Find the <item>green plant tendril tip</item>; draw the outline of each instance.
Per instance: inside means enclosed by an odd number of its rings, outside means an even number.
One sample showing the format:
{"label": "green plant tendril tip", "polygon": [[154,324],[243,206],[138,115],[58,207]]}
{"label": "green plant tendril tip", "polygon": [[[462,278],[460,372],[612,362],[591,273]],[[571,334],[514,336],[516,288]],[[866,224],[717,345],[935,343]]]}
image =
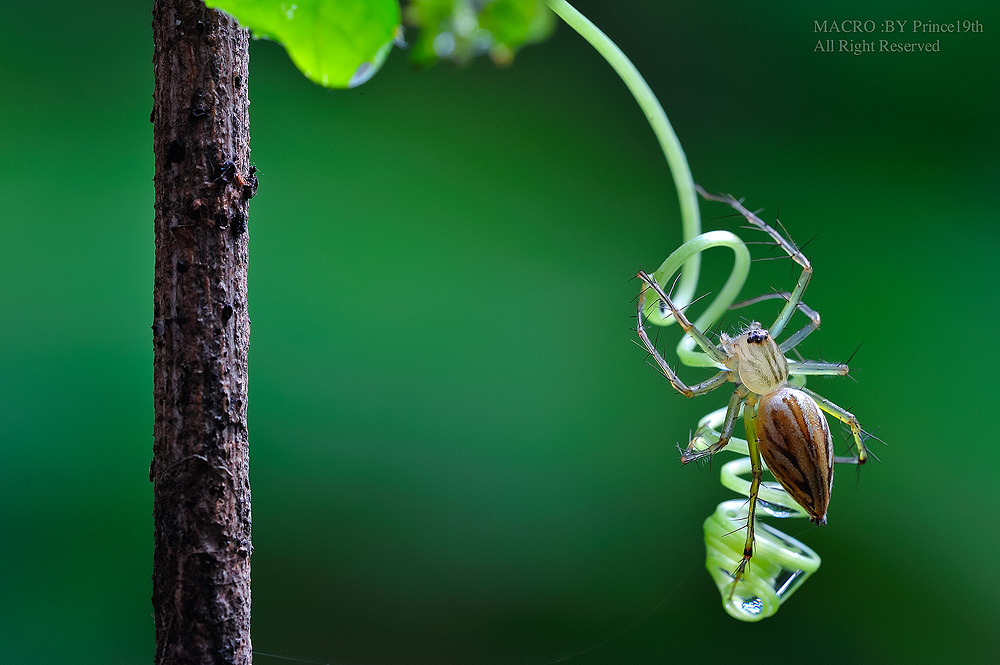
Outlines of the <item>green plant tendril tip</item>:
{"label": "green plant tendril tip", "polygon": [[[821,559],[814,551],[799,541],[760,521],[756,522],[754,559],[745,576],[734,589],[732,573],[743,559],[744,537],[742,530],[747,518],[747,502],[745,498],[723,502],[704,523],[706,550],[706,567],[719,589],[726,611],[734,618],[745,621],[757,621],[772,616],[783,602],[820,566]],[[724,450],[743,455],[725,464],[721,471],[721,484],[744,497],[749,493],[750,481],[744,477],[750,474],[751,466],[746,440],[734,436]],[[776,518],[808,517],[807,513],[775,482],[764,482],[760,487],[757,506],[767,515]],[[726,412],[724,407],[705,416],[700,422],[694,438],[698,449],[706,448],[717,441]],[[796,377],[795,383],[801,383],[801,377]]]}
{"label": "green plant tendril tip", "polygon": [[[700,330],[708,330],[737,299],[749,273],[750,255],[745,243],[733,233],[721,230],[702,233],[695,186],[684,152],[662,107],[648,85],[628,58],[602,31],[564,0],[548,0],[549,7],[594,47],[616,71],[636,99],[650,123],[670,167],[681,206],[683,242],[651,275],[665,290],[676,273],[682,273],[671,297],[681,310],[692,302],[699,278],[701,253],[713,247],[727,247],[734,252],[733,268],[724,286],[694,324]],[[779,607],[821,564],[818,555],[802,543],[758,521],[754,558],[744,577],[734,589],[732,574],[742,559],[744,539],[741,533],[747,518],[747,500],[731,500],[720,504],[704,524],[706,548],[706,567],[721,593],[725,609],[734,618],[745,621],[757,621],[773,615]],[[750,473],[747,441],[733,437],[725,450],[744,455],[724,465],[721,474],[722,485],[746,497],[751,483],[743,477]],[[758,506],[771,517],[803,517],[807,514],[774,482],[761,485]],[[725,406],[703,417],[695,436],[698,448],[707,447],[717,441],[726,410]],[[677,345],[677,355],[684,365],[700,367],[721,367],[703,352],[695,350],[695,339],[685,334]],[[654,300],[646,305],[644,312],[647,321],[662,326],[673,324],[674,317],[661,313]]]}

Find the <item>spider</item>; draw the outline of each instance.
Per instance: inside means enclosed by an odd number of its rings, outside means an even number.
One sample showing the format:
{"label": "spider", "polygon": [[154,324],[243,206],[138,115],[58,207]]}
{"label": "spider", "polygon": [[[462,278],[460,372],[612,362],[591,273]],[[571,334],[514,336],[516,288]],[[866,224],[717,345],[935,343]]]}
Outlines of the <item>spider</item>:
{"label": "spider", "polygon": [[[706,394],[730,382],[737,385],[729,401],[718,441],[704,448],[697,432],[680,456],[683,464],[720,452],[729,442],[742,408],[752,472],[747,517],[747,533],[742,560],[733,574],[733,590],[753,557],[755,516],[762,475],[761,459],[787,493],[805,510],[813,523],[824,526],[831,494],[834,462],[865,464],[868,454],[862,439],[862,429],[854,415],[812,391],[790,383],[790,377],[809,375],[848,375],[848,365],[805,360],[791,360],[784,356],[820,326],[820,315],[801,300],[814,270],[805,255],[793,244],[731,196],[714,196],[698,188],[704,198],[729,204],[758,229],[765,232],[803,269],[792,292],[768,294],[733,306],[738,307],[773,298],[783,298],[786,302],[772,325],[767,330],[754,321],[736,337],[721,333],[719,345],[713,344],[704,333],[692,324],[651,275],[641,271],[637,274],[643,284],[638,303],[638,336],[658,367],[678,392],[688,397]],[[720,371],[706,380],[688,387],[672,370],[650,340],[645,328],[648,309],[658,307],[662,317],[672,315],[686,334],[690,336]],[[829,427],[823,411],[849,426],[857,449],[857,457],[835,457]],[[806,325],[779,344],[776,340],[797,309],[810,319]],[[649,291],[656,295],[657,302],[646,304]]]}

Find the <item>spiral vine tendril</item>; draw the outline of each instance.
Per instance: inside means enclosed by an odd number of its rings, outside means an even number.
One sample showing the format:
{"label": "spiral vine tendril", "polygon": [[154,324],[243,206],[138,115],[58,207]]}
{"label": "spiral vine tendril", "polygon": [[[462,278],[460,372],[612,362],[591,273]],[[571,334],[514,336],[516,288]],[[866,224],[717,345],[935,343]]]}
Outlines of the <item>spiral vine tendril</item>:
{"label": "spiral vine tendril", "polygon": [[[651,276],[664,289],[677,272],[682,274],[671,298],[680,310],[692,303],[699,278],[701,253],[715,247],[728,247],[734,254],[733,268],[725,284],[693,325],[700,330],[708,330],[733,305],[748,277],[751,256],[743,240],[724,229],[702,233],[695,186],[684,152],[658,100],[632,63],[606,35],[565,0],[548,0],[549,7],[593,46],[618,73],[643,110],[670,166],[680,203],[684,241]],[[741,621],[755,621],[771,616],[820,564],[819,556],[805,545],[766,524],[756,523],[755,557],[735,585],[733,572],[743,558],[743,532],[748,523],[747,499],[724,501],[704,523],[707,569],[721,592],[725,611]],[[725,450],[743,454],[722,467],[721,484],[746,498],[751,483],[743,477],[752,471],[747,442],[733,437]],[[783,518],[807,515],[777,483],[762,483],[757,504],[768,516]],[[694,438],[696,449],[703,449],[718,441],[727,409],[723,407],[703,417]],[[719,367],[718,363],[696,347],[694,337],[684,334],[675,350],[682,364],[694,367]],[[650,300],[641,314],[646,322],[662,326],[674,324],[675,318]],[[794,375],[790,383],[802,386],[805,378]]]}

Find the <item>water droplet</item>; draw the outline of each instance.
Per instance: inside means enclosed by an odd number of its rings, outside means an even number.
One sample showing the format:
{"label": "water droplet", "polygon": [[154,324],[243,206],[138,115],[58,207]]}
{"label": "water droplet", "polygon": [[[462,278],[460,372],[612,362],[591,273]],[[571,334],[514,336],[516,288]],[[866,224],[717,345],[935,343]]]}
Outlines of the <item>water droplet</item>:
{"label": "water droplet", "polygon": [[741,610],[747,614],[756,616],[760,614],[764,605],[763,600],[758,597],[753,597],[751,598],[746,598],[740,599],[739,605]]}
{"label": "water droplet", "polygon": [[408,48],[408,43],[406,42],[403,27],[402,25],[397,26],[393,39],[393,44],[397,47],[403,49]]}
{"label": "water droplet", "polygon": [[802,512],[779,504],[768,502],[758,497],[757,507],[770,516],[778,518],[785,518],[801,516]]}
{"label": "water droplet", "polygon": [[[355,71],[349,82],[348,87],[353,88],[362,84],[369,80],[375,73],[377,69],[371,62],[362,62]],[[324,79],[324,84],[326,83]]]}
{"label": "water droplet", "polygon": [[366,82],[375,75],[385,61],[395,42],[391,39],[379,48],[370,61],[362,62],[357,68],[348,83],[348,88],[354,88]]}

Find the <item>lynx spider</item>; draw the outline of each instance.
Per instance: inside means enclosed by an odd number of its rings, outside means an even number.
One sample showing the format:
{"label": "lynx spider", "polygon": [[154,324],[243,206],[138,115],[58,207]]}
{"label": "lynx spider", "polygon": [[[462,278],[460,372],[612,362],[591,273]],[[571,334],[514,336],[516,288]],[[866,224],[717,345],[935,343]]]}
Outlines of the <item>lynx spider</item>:
{"label": "lynx spider", "polygon": [[[697,445],[700,438],[697,433],[680,456],[683,464],[716,454],[729,443],[741,408],[743,412],[752,473],[748,502],[747,533],[742,560],[733,574],[733,590],[753,557],[755,516],[762,475],[761,458],[787,493],[807,512],[812,523],[825,525],[832,487],[834,462],[865,464],[868,454],[856,416],[805,387],[796,387],[788,382],[790,376],[819,375],[848,375],[848,365],[786,358],[786,354],[820,326],[820,315],[801,300],[814,270],[801,250],[731,196],[713,196],[698,188],[701,195],[708,200],[726,203],[743,215],[750,224],[766,233],[803,269],[792,292],[771,294],[740,304],[747,304],[770,298],[784,298],[785,304],[768,330],[754,321],[736,338],[723,333],[717,346],[692,324],[651,275],[641,271],[637,274],[643,284],[638,303],[638,336],[660,370],[678,392],[688,397],[706,394],[730,382],[735,383],[718,441],[701,450]],[[655,295],[661,315],[671,315],[720,370],[707,380],[688,386],[666,362],[646,333],[645,322],[648,292]],[[829,427],[823,411],[850,427],[857,450],[857,457],[835,457]],[[810,319],[809,323],[780,343],[775,342],[797,308]]]}

